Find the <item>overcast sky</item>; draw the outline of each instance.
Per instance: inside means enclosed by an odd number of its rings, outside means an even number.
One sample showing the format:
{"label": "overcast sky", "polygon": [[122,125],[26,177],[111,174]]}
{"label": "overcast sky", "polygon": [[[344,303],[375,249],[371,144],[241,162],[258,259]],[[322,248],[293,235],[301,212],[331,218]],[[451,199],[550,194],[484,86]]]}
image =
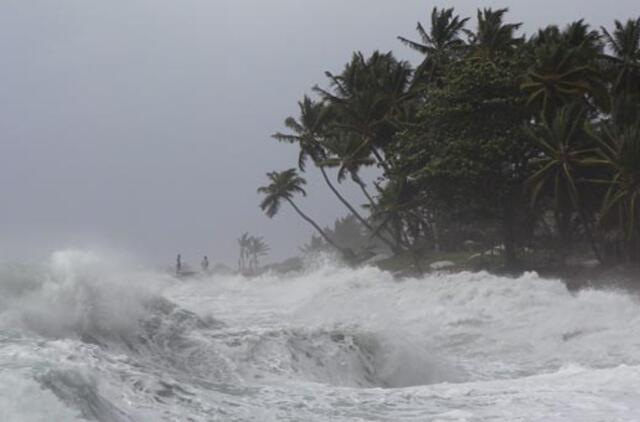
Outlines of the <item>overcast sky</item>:
{"label": "overcast sky", "polygon": [[[611,25],[613,20],[640,15],[639,0],[525,0],[500,2],[391,0],[1,0],[0,9],[0,260],[36,258],[62,248],[107,248],[128,251],[148,263],[172,262],[179,251],[194,264],[206,253],[212,260],[235,264],[237,252],[236,239],[243,230],[266,237],[275,260],[294,255],[312,231],[288,209],[270,221],[259,211],[256,188],[264,182],[264,172],[295,166],[296,150],[271,140],[269,135],[282,129],[282,120],[297,111],[296,101],[316,83],[324,84],[324,70],[339,71],[353,51],[392,50],[400,57],[415,62],[419,59],[396,41],[397,34],[412,38],[417,20],[425,22],[432,6],[454,6],[461,15],[473,15],[478,6],[509,6],[511,21],[523,21],[525,33],[549,23],[563,24],[581,16],[594,25]],[[299,204],[322,224],[328,224],[344,212],[310,168],[309,197]],[[344,189],[355,202],[362,201],[357,191],[345,184]]]}

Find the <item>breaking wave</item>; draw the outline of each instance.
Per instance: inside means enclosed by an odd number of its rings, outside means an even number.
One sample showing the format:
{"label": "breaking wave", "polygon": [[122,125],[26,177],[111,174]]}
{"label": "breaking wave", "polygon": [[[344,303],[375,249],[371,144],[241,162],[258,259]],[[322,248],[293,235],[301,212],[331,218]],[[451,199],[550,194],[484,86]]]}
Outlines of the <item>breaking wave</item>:
{"label": "breaking wave", "polygon": [[[563,283],[529,273],[515,279],[480,273],[436,274],[417,279],[396,280],[389,274],[373,268],[348,269],[326,263],[306,272],[287,276],[268,274],[253,279],[219,274],[180,282],[169,275],[129,267],[91,253],[67,250],[55,254],[41,266],[4,266],[0,271],[0,420],[18,421],[277,420],[423,420],[428,416],[442,420],[554,420],[553,414],[576,420],[636,420],[640,410],[640,354],[640,310],[636,298],[628,292],[609,290],[568,291]],[[598,406],[586,406],[597,397]]]}

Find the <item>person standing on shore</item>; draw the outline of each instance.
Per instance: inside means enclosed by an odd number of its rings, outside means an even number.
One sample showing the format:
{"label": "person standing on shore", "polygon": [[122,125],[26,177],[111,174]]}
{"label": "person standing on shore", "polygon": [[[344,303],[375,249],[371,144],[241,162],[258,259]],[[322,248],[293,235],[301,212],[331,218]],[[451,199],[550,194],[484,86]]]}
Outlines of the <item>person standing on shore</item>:
{"label": "person standing on shore", "polygon": [[181,272],[182,268],[181,255],[179,254],[177,255],[176,264],[176,276],[179,276]]}
{"label": "person standing on shore", "polygon": [[209,261],[207,256],[204,256],[204,257],[201,263],[201,267],[203,272],[206,273],[208,272],[209,266]]}

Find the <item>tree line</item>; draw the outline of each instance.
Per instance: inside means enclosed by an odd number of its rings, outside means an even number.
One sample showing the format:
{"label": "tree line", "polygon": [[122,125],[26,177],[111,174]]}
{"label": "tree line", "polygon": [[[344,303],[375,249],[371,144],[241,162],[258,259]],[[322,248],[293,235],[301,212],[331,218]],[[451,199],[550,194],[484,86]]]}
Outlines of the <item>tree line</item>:
{"label": "tree line", "polygon": [[[473,28],[470,18],[458,16],[452,8],[433,8],[428,26],[417,25],[418,40],[398,36],[400,43],[422,54],[424,60],[415,67],[387,52],[355,53],[339,73],[326,72],[326,82],[313,87],[313,96],[305,95],[298,103],[298,116],[285,119],[286,132],[273,135],[275,140],[293,145],[299,151],[297,167],[268,173],[268,184],[257,189],[264,196],[260,206],[270,218],[276,215],[282,203],[288,203],[329,244],[348,259],[356,259],[358,253],[334,241],[295,201],[296,195],[306,196],[304,174],[317,171],[342,207],[366,229],[370,237],[395,254],[411,254],[416,264],[431,253],[462,248],[468,240],[502,245],[505,268],[521,268],[527,250],[549,250],[553,262],[562,266],[572,252],[587,251],[604,264],[640,264],[640,18],[614,22],[613,28],[594,28],[581,19],[562,27],[550,25],[529,36],[519,34],[521,23],[509,22],[507,9],[478,9]],[[338,188],[345,182],[356,184],[363,196],[358,204],[348,199]],[[377,166],[380,176],[367,183],[361,176],[362,168]]]}

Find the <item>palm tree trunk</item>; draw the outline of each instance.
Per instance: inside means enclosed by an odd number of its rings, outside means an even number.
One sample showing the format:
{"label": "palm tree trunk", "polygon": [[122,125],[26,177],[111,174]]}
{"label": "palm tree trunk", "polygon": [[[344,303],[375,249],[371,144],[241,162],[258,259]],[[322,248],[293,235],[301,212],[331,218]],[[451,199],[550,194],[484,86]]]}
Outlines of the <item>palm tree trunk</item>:
{"label": "palm tree trunk", "polygon": [[300,216],[311,225],[312,225],[317,232],[322,236],[324,240],[334,248],[340,252],[346,257],[348,254],[345,249],[342,248],[335,243],[321,228],[317,223],[301,211],[295,204],[292,200],[287,198],[287,200],[289,203]]}
{"label": "palm tree trunk", "polygon": [[319,166],[320,170],[326,183],[332,191],[337,197],[350,211],[373,235],[377,237],[390,248],[393,253],[397,253],[397,249],[393,243],[386,238],[380,234],[379,229],[374,229],[339,192],[331,182],[323,166]]}
{"label": "palm tree trunk", "polygon": [[352,180],[358,185],[369,202],[372,206],[375,206],[375,202],[366,189],[366,185],[358,175],[354,173],[352,173]]}

